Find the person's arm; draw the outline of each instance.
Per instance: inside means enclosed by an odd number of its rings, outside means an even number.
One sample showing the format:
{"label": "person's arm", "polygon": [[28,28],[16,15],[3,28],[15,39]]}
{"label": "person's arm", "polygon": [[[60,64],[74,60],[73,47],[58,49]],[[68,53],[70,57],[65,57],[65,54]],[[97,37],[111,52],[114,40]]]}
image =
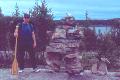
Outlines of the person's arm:
{"label": "person's arm", "polygon": [[33,46],[34,49],[36,46],[36,39],[34,31],[32,33],[33,43],[34,41]]}

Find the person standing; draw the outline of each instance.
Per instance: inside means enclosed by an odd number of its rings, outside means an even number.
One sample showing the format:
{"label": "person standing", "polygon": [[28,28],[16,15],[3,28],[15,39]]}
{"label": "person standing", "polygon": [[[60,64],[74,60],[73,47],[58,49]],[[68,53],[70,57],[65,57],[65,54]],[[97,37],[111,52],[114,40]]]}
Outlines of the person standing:
{"label": "person standing", "polygon": [[34,73],[35,72],[39,71],[37,69],[36,63],[35,56],[34,48],[36,47],[36,41],[34,29],[32,24],[29,23],[30,19],[30,15],[25,13],[23,18],[23,22],[17,25],[14,33],[14,36],[18,38],[18,42],[17,53],[17,58],[20,70],[19,71],[19,72],[23,72],[24,70],[24,64],[25,60],[24,62],[25,51],[27,51],[29,53],[31,65],[33,69]]}

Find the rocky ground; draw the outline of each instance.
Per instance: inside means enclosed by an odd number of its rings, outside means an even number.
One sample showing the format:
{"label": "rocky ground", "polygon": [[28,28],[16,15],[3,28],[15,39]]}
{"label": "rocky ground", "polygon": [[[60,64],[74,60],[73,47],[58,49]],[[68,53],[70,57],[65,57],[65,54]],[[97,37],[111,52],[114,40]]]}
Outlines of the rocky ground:
{"label": "rocky ground", "polygon": [[86,70],[84,72],[82,75],[78,75],[70,76],[66,73],[64,72],[51,72],[45,69],[41,69],[40,72],[36,73],[31,71],[33,70],[30,68],[26,68],[24,72],[22,73],[17,74],[19,75],[11,75],[11,73],[10,69],[0,69],[0,80],[120,80],[120,77],[116,77],[115,75],[120,73],[116,72],[109,72],[108,75],[103,76],[94,74],[91,74],[90,71]]}

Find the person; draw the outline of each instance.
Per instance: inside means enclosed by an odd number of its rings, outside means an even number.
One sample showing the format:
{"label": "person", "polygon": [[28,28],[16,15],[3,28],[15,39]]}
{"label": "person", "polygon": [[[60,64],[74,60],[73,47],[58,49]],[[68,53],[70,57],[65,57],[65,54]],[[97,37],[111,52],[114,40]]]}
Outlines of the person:
{"label": "person", "polygon": [[18,65],[20,69],[19,72],[23,72],[24,70],[24,61],[25,63],[24,59],[25,53],[27,51],[29,53],[31,65],[33,69],[34,72],[38,72],[36,64],[35,55],[34,49],[36,46],[36,41],[34,29],[32,24],[29,23],[30,19],[30,15],[25,13],[23,18],[23,22],[18,24],[16,27],[14,34],[14,36],[18,38],[18,41],[17,54]]}

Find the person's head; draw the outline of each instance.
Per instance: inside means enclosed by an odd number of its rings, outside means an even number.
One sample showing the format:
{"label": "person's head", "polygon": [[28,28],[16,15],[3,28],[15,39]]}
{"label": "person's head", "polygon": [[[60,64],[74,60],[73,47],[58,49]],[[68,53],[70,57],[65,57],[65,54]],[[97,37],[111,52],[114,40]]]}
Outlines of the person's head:
{"label": "person's head", "polygon": [[24,13],[24,15],[23,19],[25,23],[29,23],[30,19],[30,15],[26,13]]}

